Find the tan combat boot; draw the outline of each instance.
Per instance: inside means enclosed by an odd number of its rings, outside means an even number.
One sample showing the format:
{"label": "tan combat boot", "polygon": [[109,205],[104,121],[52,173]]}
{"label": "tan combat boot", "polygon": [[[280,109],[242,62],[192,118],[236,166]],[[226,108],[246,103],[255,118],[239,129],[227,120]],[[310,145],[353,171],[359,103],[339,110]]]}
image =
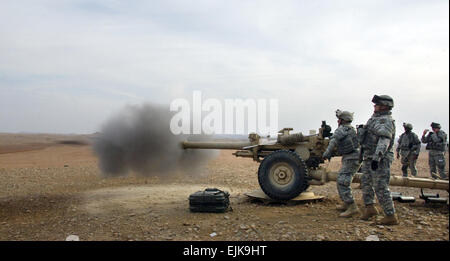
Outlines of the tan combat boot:
{"label": "tan combat boot", "polygon": [[359,209],[356,203],[349,204],[347,210],[339,215],[341,217],[348,218],[352,216],[360,213]]}
{"label": "tan combat boot", "polygon": [[394,215],[387,215],[379,221],[376,222],[376,224],[383,225],[397,225],[399,224],[399,220],[398,219],[397,214],[392,214]]}
{"label": "tan combat boot", "polygon": [[346,211],[349,205],[350,204],[348,204],[344,202],[343,204],[339,205],[337,205],[336,209],[339,211]]}
{"label": "tan combat boot", "polygon": [[375,207],[374,204],[368,204],[370,205],[366,205],[362,215],[361,218],[363,220],[369,220],[371,217],[376,216],[377,216],[379,212],[378,211]]}

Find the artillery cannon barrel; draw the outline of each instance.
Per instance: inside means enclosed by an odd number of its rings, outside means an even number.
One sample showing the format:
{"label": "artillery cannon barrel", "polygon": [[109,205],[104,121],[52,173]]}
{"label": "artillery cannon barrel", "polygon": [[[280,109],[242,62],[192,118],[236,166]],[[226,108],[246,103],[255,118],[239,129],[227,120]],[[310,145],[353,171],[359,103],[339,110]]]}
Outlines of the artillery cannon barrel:
{"label": "artillery cannon barrel", "polygon": [[251,142],[197,142],[185,141],[183,142],[182,143],[182,148],[185,149],[225,149],[236,150],[240,150],[245,147],[253,145]]}
{"label": "artillery cannon barrel", "polygon": [[[449,182],[446,180],[433,180],[425,178],[414,178],[395,176],[391,175],[389,184],[392,186],[410,187],[419,188],[437,189],[449,191]],[[324,182],[331,181],[337,181],[338,172],[330,172],[323,170],[319,170],[315,171],[313,170],[308,174],[315,180]],[[362,173],[356,173],[351,183],[360,183],[361,179]]]}

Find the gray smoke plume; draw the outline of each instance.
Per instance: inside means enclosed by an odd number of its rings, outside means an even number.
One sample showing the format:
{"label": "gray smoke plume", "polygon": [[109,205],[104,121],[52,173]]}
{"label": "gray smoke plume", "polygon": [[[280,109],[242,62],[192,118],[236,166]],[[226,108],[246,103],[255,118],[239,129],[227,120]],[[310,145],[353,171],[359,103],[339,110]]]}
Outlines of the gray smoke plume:
{"label": "gray smoke plume", "polygon": [[208,161],[214,153],[210,151],[198,150],[183,150],[180,145],[180,142],[186,139],[187,135],[174,135],[170,130],[170,121],[173,115],[167,107],[146,104],[141,106],[128,106],[122,111],[104,124],[100,133],[95,139],[93,144],[93,148],[98,157],[101,170],[107,176],[118,176],[125,175],[130,171],[146,176],[164,174],[178,170],[193,171],[200,166]]}

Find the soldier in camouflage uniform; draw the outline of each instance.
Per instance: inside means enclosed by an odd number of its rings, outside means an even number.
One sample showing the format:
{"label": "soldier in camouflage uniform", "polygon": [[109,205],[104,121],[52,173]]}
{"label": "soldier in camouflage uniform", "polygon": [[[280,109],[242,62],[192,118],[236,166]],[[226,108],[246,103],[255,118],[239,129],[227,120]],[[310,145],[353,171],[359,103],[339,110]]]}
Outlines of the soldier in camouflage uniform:
{"label": "soldier in camouflage uniform", "polygon": [[353,113],[337,110],[336,115],[339,126],[331,137],[327,150],[323,153],[323,158],[330,159],[332,156],[334,149],[337,148],[338,155],[342,155],[342,166],[338,173],[337,182],[337,189],[340,197],[344,204],[338,207],[337,210],[344,211],[338,216],[343,217],[349,217],[360,213],[358,207],[354,201],[350,185],[354,175],[361,165],[358,159],[359,157],[359,145],[356,130],[350,125],[353,120]]}
{"label": "soldier in camouflage uniform", "polygon": [[412,131],[413,127],[411,123],[402,123],[405,131],[400,137],[398,141],[398,145],[396,150],[397,152],[397,160],[401,155],[401,160],[403,176],[406,177],[408,176],[408,167],[410,168],[412,176],[417,176],[417,172],[416,165],[417,159],[420,152],[421,143],[417,135]]}
{"label": "soldier in camouflage uniform", "polygon": [[447,142],[447,136],[445,132],[441,130],[441,124],[433,122],[431,125],[433,132],[431,132],[426,136],[425,136],[430,130],[424,130],[423,135],[421,139],[423,143],[426,143],[426,150],[429,150],[429,163],[431,175],[432,178],[439,178],[436,174],[436,165],[438,169],[441,179],[448,179],[448,178],[445,172],[445,168],[446,164],[445,159],[445,149]]}
{"label": "soldier in camouflage uniform", "polygon": [[390,176],[390,167],[394,157],[393,149],[395,134],[395,122],[391,115],[391,110],[394,105],[393,100],[390,96],[384,95],[379,96],[375,95],[372,100],[374,104],[374,113],[365,125],[358,125],[358,137],[360,141],[363,164],[362,169],[361,185],[365,207],[361,219],[366,220],[377,215],[379,211],[374,207],[375,199],[374,201],[375,193],[386,216],[377,224],[392,225],[399,224],[398,220],[389,188]]}

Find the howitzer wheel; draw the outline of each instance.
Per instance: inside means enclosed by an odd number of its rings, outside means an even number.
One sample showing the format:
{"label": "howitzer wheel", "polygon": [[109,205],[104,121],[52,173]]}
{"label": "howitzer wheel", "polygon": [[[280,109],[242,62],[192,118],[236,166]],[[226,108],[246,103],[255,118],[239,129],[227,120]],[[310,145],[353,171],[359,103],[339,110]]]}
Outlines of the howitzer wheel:
{"label": "howitzer wheel", "polygon": [[262,190],[263,190],[266,195],[273,199],[280,200],[289,200],[296,197],[308,188],[307,173],[306,165],[297,153],[287,150],[278,150],[265,157],[258,169],[258,180]]}

